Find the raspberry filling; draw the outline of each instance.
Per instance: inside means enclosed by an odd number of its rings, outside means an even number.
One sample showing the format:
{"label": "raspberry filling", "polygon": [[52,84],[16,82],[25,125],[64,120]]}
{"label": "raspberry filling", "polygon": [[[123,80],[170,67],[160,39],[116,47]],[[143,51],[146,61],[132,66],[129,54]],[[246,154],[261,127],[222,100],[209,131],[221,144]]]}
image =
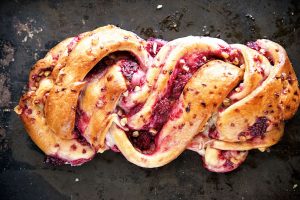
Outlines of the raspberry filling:
{"label": "raspberry filling", "polygon": [[134,73],[136,73],[137,72],[139,67],[137,63],[135,61],[127,60],[122,60],[121,63],[122,63],[121,68],[122,73],[127,80],[131,81],[133,77]]}
{"label": "raspberry filling", "polygon": [[[133,92],[137,85],[139,87],[143,85],[145,81],[145,72],[141,70],[141,69],[138,63],[134,60],[122,59],[119,63],[121,66],[121,71],[126,80],[130,83],[128,84],[127,85],[127,89],[129,92]],[[127,100],[123,98],[122,100],[125,101]]]}
{"label": "raspberry filling", "polygon": [[[223,167],[224,167],[229,170],[232,170],[234,167],[234,163],[230,160],[231,156],[231,152],[229,151],[221,150],[221,153],[219,155],[219,159],[221,160],[225,160],[225,164],[224,162]],[[237,150],[235,153],[239,154],[239,153]]]}
{"label": "raspberry filling", "polygon": [[63,165],[67,163],[71,164],[73,166],[77,166],[82,164],[88,161],[93,158],[87,159],[79,159],[71,161],[71,162],[67,160],[60,158],[57,156],[46,156],[45,161],[43,161],[47,164],[49,164],[53,166],[58,166]]}
{"label": "raspberry filling", "polygon": [[201,66],[207,62],[206,54],[189,54],[180,59],[177,64],[174,70],[169,72],[163,71],[163,73],[168,73],[171,75],[168,83],[168,87],[166,92],[164,96],[158,101],[153,110],[153,114],[152,115],[150,125],[149,123],[148,128],[153,128],[160,131],[162,127],[167,121],[171,111],[175,104],[178,100],[186,84],[192,76]]}
{"label": "raspberry filling", "polygon": [[155,136],[154,136],[148,133],[150,132],[144,131],[130,131],[126,132],[127,136],[135,148],[136,148],[141,151],[145,154],[151,154],[155,148]]}
{"label": "raspberry filling", "polygon": [[87,140],[83,137],[78,129],[78,128],[75,127],[74,131],[73,132],[74,135],[77,141],[84,146],[89,146],[90,145]]}
{"label": "raspberry filling", "polygon": [[259,117],[253,125],[248,128],[248,132],[249,131],[251,136],[254,137],[263,137],[265,132],[266,132],[267,129],[269,124],[269,120],[265,117]]}
{"label": "raspberry filling", "polygon": [[220,154],[219,155],[219,159],[221,160],[225,160],[225,161],[222,167],[226,170],[224,171],[231,171],[236,168],[239,164],[238,163],[234,163],[232,160],[232,158],[233,158],[240,155],[243,152],[237,151],[231,151],[221,150]]}
{"label": "raspberry filling", "polygon": [[170,112],[174,104],[174,101],[172,101],[166,97],[162,99],[155,105],[153,112],[151,120],[149,127],[149,128],[153,128],[157,130],[160,130],[167,120]]}
{"label": "raspberry filling", "polygon": [[[77,128],[73,131],[77,133],[74,135],[82,135],[79,133],[83,133],[87,127],[90,119],[89,118],[86,113],[79,108],[79,106],[77,106],[76,118],[75,123],[76,127]],[[77,130],[79,131],[77,131],[75,131]]]}
{"label": "raspberry filling", "polygon": [[246,132],[241,132],[239,135],[239,137],[253,138],[258,137],[263,138],[266,132],[270,122],[266,117],[258,117],[253,125],[249,126],[249,127]]}
{"label": "raspberry filling", "polygon": [[240,56],[240,55],[236,53],[230,53],[233,52],[229,49],[223,49],[215,54],[209,52],[188,54],[183,57],[178,61],[174,71],[163,71],[163,73],[168,73],[171,75],[168,82],[168,86],[167,90],[165,94],[157,103],[153,109],[153,113],[151,119],[150,125],[148,125],[148,128],[153,128],[159,131],[166,122],[171,111],[175,104],[178,100],[185,86],[190,79],[197,70],[206,63],[212,60],[218,59],[222,59],[221,55],[226,51],[229,57],[226,59],[232,60],[236,60],[234,59]]}
{"label": "raspberry filling", "polygon": [[152,57],[155,57],[160,50],[160,49],[168,42],[160,39],[154,38],[149,38],[147,41],[146,49]]}
{"label": "raspberry filling", "polygon": [[271,65],[274,65],[274,61],[272,57],[271,56],[270,52],[266,51],[266,50],[261,48],[257,42],[248,42],[246,45],[250,48],[257,51],[258,52],[265,56],[269,61]]}
{"label": "raspberry filling", "polygon": [[219,133],[216,129],[215,125],[212,125],[209,130],[208,136],[211,138],[216,139],[220,138],[219,137]]}

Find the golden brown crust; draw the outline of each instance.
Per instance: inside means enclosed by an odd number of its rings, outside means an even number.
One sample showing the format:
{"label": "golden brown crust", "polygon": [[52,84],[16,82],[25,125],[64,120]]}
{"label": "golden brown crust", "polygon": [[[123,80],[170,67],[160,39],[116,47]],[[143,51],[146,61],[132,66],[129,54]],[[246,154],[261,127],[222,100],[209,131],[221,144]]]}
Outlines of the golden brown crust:
{"label": "golden brown crust", "polygon": [[[255,149],[263,150],[277,143],[283,135],[284,121],[292,117],[299,107],[299,88],[297,78],[285,50],[280,45],[268,40],[259,40],[252,44],[252,48],[239,44],[230,45],[217,38],[189,36],[170,41],[158,50],[157,43],[153,46],[157,55],[152,57],[147,42],[131,32],[123,30],[112,25],[108,25],[63,41],[50,50],[45,57],[36,63],[30,73],[29,80],[29,90],[21,99],[15,110],[20,116],[31,138],[45,154],[61,159],[66,163],[78,165],[90,160],[97,152],[101,153],[110,148],[120,152],[131,162],[142,167],[159,167],[171,162],[186,149],[198,152],[203,158],[204,166],[212,171],[225,172],[233,170],[245,160],[248,150]],[[157,106],[178,86],[174,85],[179,76],[186,77],[186,82],[177,99],[166,100],[173,103],[161,128],[152,128]],[[129,58],[128,56],[118,58],[115,62],[105,65],[101,72],[94,76],[87,75],[96,65],[113,52],[129,52],[140,68],[125,73],[134,73],[129,80],[124,73],[124,66]],[[139,130],[154,134],[155,140],[150,153],[143,150],[134,145],[132,137],[139,137]],[[131,135],[134,130],[135,136]]]}
{"label": "golden brown crust", "polygon": [[258,149],[262,150],[267,148],[277,143],[281,138],[283,134],[284,130],[284,125],[282,122],[279,126],[267,132],[263,138],[258,137],[253,139],[242,142],[228,142],[220,140],[213,139],[206,136],[202,134],[198,134],[198,135],[194,137],[193,141],[188,145],[188,149],[199,153],[204,155],[204,151],[208,146],[214,148],[222,150],[226,150],[245,151],[253,149]]}
{"label": "golden brown crust", "polygon": [[[217,129],[220,134],[219,139],[224,141],[233,142],[243,141],[251,138],[239,137],[239,134],[247,129],[251,125],[255,123],[257,117],[265,116],[270,120],[272,124],[277,124],[293,115],[296,110],[299,103],[299,90],[296,81],[290,82],[286,79],[289,73],[292,80],[296,80],[295,74],[284,50],[281,46],[262,40],[259,44],[266,45],[272,45],[272,49],[276,48],[279,52],[273,51],[272,53],[274,61],[274,67],[265,59],[260,61],[260,65],[268,66],[270,69],[270,73],[264,82],[247,96],[227,109],[219,115],[217,122]],[[284,79],[280,78],[286,74]],[[270,53],[269,49],[265,49]],[[278,59],[282,56],[281,60]],[[263,48],[266,46],[260,46]]]}
{"label": "golden brown crust", "polygon": [[[67,163],[73,165],[77,165],[85,162],[93,158],[95,151],[88,145],[82,144],[75,139],[69,140],[65,140],[58,137],[50,130],[43,116],[43,108],[40,104],[36,104],[31,100],[34,99],[34,93],[26,93],[20,101],[19,107],[16,109],[18,113],[21,112],[20,115],[21,118],[24,123],[25,127],[31,138],[40,149],[47,155],[55,157],[61,159]],[[22,109],[26,106],[26,110]]]}
{"label": "golden brown crust", "polygon": [[278,44],[268,40],[263,39],[261,40],[257,40],[257,43],[264,49],[268,52],[274,61],[274,68],[275,68],[272,72],[272,78],[277,80],[281,80],[281,91],[279,91],[280,96],[280,100],[279,105],[282,110],[284,120],[290,119],[295,114],[298,109],[299,105],[299,100],[300,96],[299,89],[299,84],[295,73],[291,63],[286,52],[283,47]]}
{"label": "golden brown crust", "polygon": [[69,56],[65,66],[60,72],[56,81],[56,86],[51,89],[49,97],[46,103],[46,119],[48,124],[55,133],[66,139],[71,139],[75,120],[75,113],[72,107],[76,107],[78,96],[81,89],[77,87],[77,86],[91,69],[104,57],[110,53],[117,51],[129,51],[133,53],[141,63],[142,66],[147,66],[149,61],[149,56],[143,45],[144,41],[132,33],[109,25],[104,27],[99,28],[93,31],[90,36],[82,38],[75,48],[72,51]]}
{"label": "golden brown crust", "polygon": [[[97,151],[102,152],[106,149],[105,142],[105,137],[107,132],[113,121],[115,114],[111,111],[115,108],[122,93],[126,91],[126,85],[125,80],[121,72],[120,66],[117,64],[108,69],[103,76],[99,82],[98,79],[94,79],[87,87],[81,98],[80,105],[81,103],[80,109],[82,109],[90,119],[85,130],[84,129],[83,135],[89,143],[93,144],[94,147]],[[105,88],[105,91],[100,89]]]}

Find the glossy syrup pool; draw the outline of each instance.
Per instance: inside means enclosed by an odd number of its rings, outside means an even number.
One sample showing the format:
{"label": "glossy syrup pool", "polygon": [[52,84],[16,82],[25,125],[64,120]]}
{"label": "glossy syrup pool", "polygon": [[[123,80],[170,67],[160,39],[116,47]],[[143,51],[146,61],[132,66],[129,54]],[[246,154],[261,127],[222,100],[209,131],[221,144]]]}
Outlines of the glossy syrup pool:
{"label": "glossy syrup pool", "polygon": [[[300,57],[299,53],[300,29],[300,7],[298,1],[246,1],[248,3],[232,1],[198,1],[190,0],[174,2],[168,1],[98,1],[94,0],[82,1],[41,1],[29,1],[1,1],[0,10],[0,92],[1,96],[0,101],[0,191],[1,199],[129,199],[255,199],[298,199],[300,195],[300,141],[299,126],[300,116],[298,112],[294,118],[287,122],[283,139],[267,153],[252,150],[245,162],[236,170],[228,174],[218,174],[209,172],[203,168],[200,156],[193,152],[185,152],[170,164],[158,169],[142,169],[128,162],[119,154],[110,151],[100,155],[81,167],[59,166],[52,166],[43,163],[44,155],[29,138],[21,122],[11,109],[16,105],[21,94],[26,88],[30,67],[52,47],[65,38],[108,24],[115,24],[132,31],[144,38],[154,37],[169,40],[189,35],[207,35],[220,38],[230,43],[244,43],[261,38],[268,38],[282,44],[286,49],[299,78],[300,76]],[[162,9],[157,9],[158,4],[162,5]]]}

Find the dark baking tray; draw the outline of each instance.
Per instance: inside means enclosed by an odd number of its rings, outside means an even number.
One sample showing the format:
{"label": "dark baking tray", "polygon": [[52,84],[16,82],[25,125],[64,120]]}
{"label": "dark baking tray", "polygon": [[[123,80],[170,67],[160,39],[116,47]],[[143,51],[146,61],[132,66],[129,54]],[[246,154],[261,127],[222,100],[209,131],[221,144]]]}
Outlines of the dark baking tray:
{"label": "dark baking tray", "polygon": [[[158,169],[144,169],[131,164],[120,154],[109,152],[97,156],[94,160],[80,167],[60,166],[50,166],[43,163],[44,155],[33,143],[27,135],[21,122],[12,110],[17,103],[27,81],[30,68],[37,60],[43,57],[48,50],[64,38],[108,24],[114,24],[138,34],[143,38],[157,37],[169,40],[188,35],[208,35],[221,38],[230,43],[243,43],[260,38],[268,38],[282,44],[286,49],[297,73],[300,78],[300,22],[299,3],[294,1],[144,1],[79,1],[44,1],[38,0],[16,1],[1,1],[0,14],[0,109],[0,199],[142,199],[300,199],[300,132],[299,113],[291,120],[287,122],[284,138],[267,153],[261,153],[256,150],[252,151],[243,165],[233,172],[225,174],[212,173],[204,169],[199,156],[195,153],[187,151],[171,163]],[[156,9],[158,4],[164,5],[161,10]]]}

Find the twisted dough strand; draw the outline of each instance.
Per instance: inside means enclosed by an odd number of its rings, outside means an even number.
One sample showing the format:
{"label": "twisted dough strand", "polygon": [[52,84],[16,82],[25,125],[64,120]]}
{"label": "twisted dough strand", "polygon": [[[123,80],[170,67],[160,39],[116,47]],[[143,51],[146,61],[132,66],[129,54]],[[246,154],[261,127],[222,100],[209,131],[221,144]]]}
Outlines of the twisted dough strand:
{"label": "twisted dough strand", "polygon": [[91,159],[97,152],[101,153],[108,149],[120,152],[131,162],[142,167],[160,167],[172,161],[186,149],[192,150],[203,156],[204,166],[211,171],[222,172],[230,171],[238,167],[245,159],[249,150],[258,148],[262,151],[278,142],[283,134],[285,120],[291,118],[299,107],[299,87],[295,73],[284,49],[279,45],[268,40],[258,40],[247,45],[235,44],[230,45],[217,38],[190,36],[167,42],[160,40],[152,40],[146,41],[131,32],[109,25],[63,41],[56,46],[42,59],[38,61],[30,72],[28,93],[24,94],[15,110],[20,116],[31,138],[53,161],[79,165]]}

